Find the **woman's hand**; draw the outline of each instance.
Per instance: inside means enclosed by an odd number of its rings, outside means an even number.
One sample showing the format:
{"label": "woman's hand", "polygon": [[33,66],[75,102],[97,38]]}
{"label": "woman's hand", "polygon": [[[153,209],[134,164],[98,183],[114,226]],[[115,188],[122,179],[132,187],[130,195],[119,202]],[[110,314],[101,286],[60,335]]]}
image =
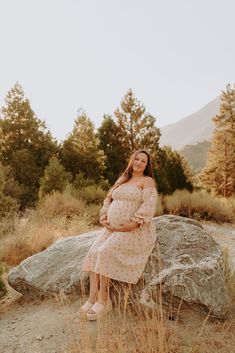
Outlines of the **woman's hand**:
{"label": "woman's hand", "polygon": [[100,217],[100,224],[106,228],[110,231],[113,232],[114,230],[114,229],[109,223],[107,220],[107,216],[104,215]]}
{"label": "woman's hand", "polygon": [[116,227],[115,226],[114,231],[121,232],[128,232],[138,228],[140,225],[140,224],[136,222],[133,222],[126,224],[119,227]]}

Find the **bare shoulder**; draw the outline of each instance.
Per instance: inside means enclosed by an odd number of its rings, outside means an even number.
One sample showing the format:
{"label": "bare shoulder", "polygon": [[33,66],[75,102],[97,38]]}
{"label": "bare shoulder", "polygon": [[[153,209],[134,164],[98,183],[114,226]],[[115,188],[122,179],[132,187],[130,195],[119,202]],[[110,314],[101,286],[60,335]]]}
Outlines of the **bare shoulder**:
{"label": "bare shoulder", "polygon": [[143,188],[153,187],[156,188],[156,185],[153,179],[154,178],[148,177],[150,176],[145,176],[143,179]]}

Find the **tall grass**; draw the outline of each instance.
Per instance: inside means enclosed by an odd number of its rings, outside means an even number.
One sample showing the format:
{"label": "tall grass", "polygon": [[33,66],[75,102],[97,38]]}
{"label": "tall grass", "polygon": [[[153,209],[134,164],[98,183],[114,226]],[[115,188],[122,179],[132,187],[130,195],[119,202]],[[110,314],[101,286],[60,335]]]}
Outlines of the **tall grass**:
{"label": "tall grass", "polygon": [[[173,321],[169,319],[170,307],[162,306],[161,293],[161,287],[159,290],[158,305],[151,309],[146,309],[138,303],[132,301],[130,286],[125,286],[113,293],[112,298],[114,305],[113,311],[96,322],[89,322],[84,319],[76,319],[75,327],[70,323],[70,331],[73,331],[70,342],[62,348],[61,353],[212,353],[225,353],[232,352],[235,342],[235,338],[233,334],[234,325],[234,321],[231,319],[225,322],[220,322],[210,319],[209,314],[204,316],[200,313],[187,312],[179,306]],[[62,303],[67,303],[64,299]],[[84,296],[83,301],[87,300]]]}
{"label": "tall grass", "polygon": [[231,300],[235,305],[235,270],[232,265],[231,259],[228,248],[224,248],[223,251],[224,272],[224,274],[226,286],[230,295]]}
{"label": "tall grass", "polygon": [[25,217],[20,220],[8,234],[0,239],[0,246],[2,250],[0,254],[0,260],[4,261],[13,267],[26,258],[45,249],[60,238],[72,235],[78,235],[94,228],[98,226],[99,220],[99,213],[100,205],[87,204],[84,200],[75,198],[67,192],[61,193],[55,192],[42,199],[35,210],[29,210],[25,213]]}
{"label": "tall grass", "polygon": [[223,199],[216,198],[207,192],[203,191],[195,191],[191,193],[185,190],[177,190],[174,194],[164,197],[164,209],[166,213],[173,214],[196,219],[197,220],[208,220],[213,221],[218,223],[227,222],[234,222],[235,218],[234,210],[230,204]]}

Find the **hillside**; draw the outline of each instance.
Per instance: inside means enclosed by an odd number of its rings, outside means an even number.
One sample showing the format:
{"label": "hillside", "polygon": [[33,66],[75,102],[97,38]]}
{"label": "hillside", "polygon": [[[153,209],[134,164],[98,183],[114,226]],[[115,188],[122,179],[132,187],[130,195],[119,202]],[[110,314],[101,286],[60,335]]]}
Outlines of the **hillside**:
{"label": "hillside", "polygon": [[179,150],[179,153],[185,157],[189,164],[192,169],[193,170],[197,172],[204,168],[206,164],[207,158],[208,149],[209,149],[211,145],[211,141],[205,140],[193,145],[185,145],[183,149]]}
{"label": "hillside", "polygon": [[218,114],[220,105],[220,96],[218,96],[204,107],[198,111],[180,120],[175,123],[167,125],[161,128],[160,129],[162,135],[160,139],[160,146],[169,145],[174,149],[178,150],[182,148],[187,145],[193,145],[201,141],[206,140],[210,140],[214,129],[214,124],[212,120],[211,121],[212,117]]}

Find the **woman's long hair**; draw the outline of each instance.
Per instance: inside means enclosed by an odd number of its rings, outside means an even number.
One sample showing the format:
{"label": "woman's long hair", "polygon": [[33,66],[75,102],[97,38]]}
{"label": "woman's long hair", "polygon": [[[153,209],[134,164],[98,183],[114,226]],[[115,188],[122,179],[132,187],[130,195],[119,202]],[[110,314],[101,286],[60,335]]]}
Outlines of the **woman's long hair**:
{"label": "woman's long hair", "polygon": [[147,151],[143,149],[144,150],[138,150],[133,153],[130,158],[127,166],[125,170],[121,174],[120,176],[113,186],[112,186],[107,195],[107,197],[111,197],[112,191],[118,187],[119,186],[127,182],[131,179],[133,171],[133,165],[136,158],[138,154],[143,153],[148,157],[148,161],[143,174],[146,176],[148,176],[154,179],[152,164],[151,160],[150,155]]}

